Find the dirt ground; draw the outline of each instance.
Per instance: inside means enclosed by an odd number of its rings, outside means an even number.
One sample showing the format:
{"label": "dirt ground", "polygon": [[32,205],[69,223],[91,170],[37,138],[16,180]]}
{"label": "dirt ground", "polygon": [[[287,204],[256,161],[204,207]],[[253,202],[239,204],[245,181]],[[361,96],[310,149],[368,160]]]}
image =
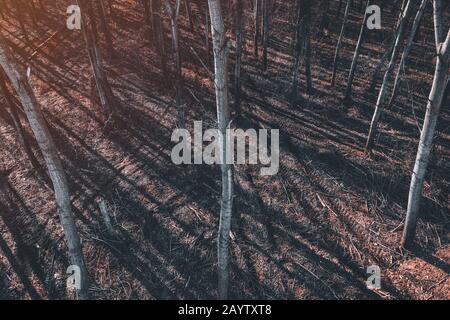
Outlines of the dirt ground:
{"label": "dirt ground", "polygon": [[[303,72],[298,102],[290,104],[292,66],[293,0],[278,1],[271,25],[268,71],[262,72],[261,61],[253,56],[252,23],[248,22],[244,75],[243,115],[235,121],[242,128],[280,128],[280,173],[274,176],[261,177],[257,166],[236,166],[236,207],[232,229],[231,298],[241,299],[450,299],[450,293],[450,147],[450,108],[443,106],[425,186],[421,217],[414,252],[403,251],[400,246],[411,174],[433,71],[433,33],[429,6],[409,64],[409,71],[396,104],[384,113],[374,155],[367,157],[363,149],[378,91],[368,91],[371,76],[389,40],[396,15],[387,10],[381,31],[371,31],[362,51],[356,77],[353,104],[342,104],[344,87],[362,17],[356,6],[351,11],[335,88],[330,87],[332,59],[341,24],[334,16],[338,1],[333,1],[330,11],[331,23],[325,35],[313,37],[313,93],[305,94]],[[9,19],[0,22],[3,31],[21,62],[31,67],[31,82],[57,143],[70,183],[73,203],[92,282],[91,294],[97,299],[214,299],[216,295],[216,243],[221,185],[219,167],[205,165],[175,166],[169,157],[174,144],[169,141],[177,120],[172,86],[160,70],[158,56],[147,39],[140,1],[115,1],[115,13],[110,22],[114,36],[115,58],[104,52],[109,77],[119,104],[116,122],[104,126],[81,33],[75,31],[56,36],[31,59],[27,59],[34,50],[18,36],[18,25]],[[71,293],[65,292],[65,270],[69,263],[52,191],[33,170],[18,143],[13,127],[0,112],[0,299],[71,298]],[[183,11],[181,19],[187,124],[191,128],[195,119],[213,127],[216,122],[213,83],[201,60],[212,70],[212,61],[206,61],[203,17],[194,5],[195,31],[190,30]],[[30,40],[35,48],[64,24],[69,1],[59,0],[47,4],[48,11],[30,32]],[[107,234],[96,201],[101,197],[106,200],[118,234],[114,237]],[[382,289],[368,290],[366,267],[379,265],[382,275]]]}

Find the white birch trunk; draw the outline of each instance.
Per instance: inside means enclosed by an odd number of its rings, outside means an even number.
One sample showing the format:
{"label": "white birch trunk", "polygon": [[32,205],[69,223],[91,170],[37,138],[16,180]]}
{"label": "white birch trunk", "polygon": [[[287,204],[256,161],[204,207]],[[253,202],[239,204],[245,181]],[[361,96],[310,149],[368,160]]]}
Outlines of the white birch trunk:
{"label": "white birch trunk", "polygon": [[18,65],[9,50],[5,45],[4,39],[0,39],[0,64],[16,91],[22,104],[31,128],[35,136],[45,161],[49,175],[53,183],[58,212],[63,228],[67,245],[69,250],[69,257],[72,264],[80,268],[82,281],[80,290],[77,290],[78,299],[84,299],[88,298],[87,292],[88,288],[88,274],[82,251],[81,242],[76,227],[73,215],[68,185],[65,173],[54,142],[52,138],[33,91],[25,75],[20,73]]}
{"label": "white birch trunk", "polygon": [[[226,132],[230,121],[230,115],[228,91],[228,56],[230,48],[230,44],[227,40],[220,0],[208,0],[210,14],[213,43],[215,67],[215,88],[217,109],[218,123],[219,130],[221,134],[221,156],[224,161],[226,158],[228,144]],[[231,226],[231,220],[233,208],[233,166],[226,164],[221,164],[222,178],[222,193],[218,245],[218,297],[223,300],[228,298],[229,266],[229,238]]]}
{"label": "white birch trunk", "polygon": [[[427,168],[437,122],[441,106],[444,98],[445,92],[449,79],[449,74],[448,70],[450,61],[450,31],[449,29],[446,39],[443,43],[436,39],[437,44],[437,60],[433,84],[428,100],[427,109],[421,135],[410,187],[407,213],[403,235],[402,242],[403,247],[407,248],[411,246],[413,242],[417,225],[424,181]],[[435,29],[442,28],[442,18],[435,16]],[[437,5],[440,1],[435,1],[435,9]],[[440,36],[438,30],[435,35]]]}

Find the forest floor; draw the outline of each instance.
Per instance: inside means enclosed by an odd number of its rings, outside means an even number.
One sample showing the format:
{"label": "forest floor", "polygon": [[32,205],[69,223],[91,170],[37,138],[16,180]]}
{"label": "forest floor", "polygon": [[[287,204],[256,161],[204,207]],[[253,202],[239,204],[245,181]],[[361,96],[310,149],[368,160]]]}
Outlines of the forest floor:
{"label": "forest floor", "polygon": [[[409,252],[400,248],[410,180],[422,121],[433,74],[433,34],[429,7],[409,64],[410,68],[401,95],[393,107],[384,113],[375,151],[371,157],[364,155],[364,145],[378,91],[367,92],[371,76],[388,42],[395,14],[384,14],[383,31],[370,31],[362,52],[356,78],[353,104],[342,104],[344,86],[362,17],[356,6],[351,11],[335,88],[330,87],[332,61],[341,21],[334,18],[337,0],[330,9],[331,23],[325,35],[313,37],[313,93],[306,95],[302,76],[298,101],[291,105],[292,43],[294,15],[293,0],[278,2],[271,25],[268,71],[262,71],[261,60],[253,57],[252,27],[248,27],[244,72],[244,91],[243,114],[236,121],[241,128],[280,128],[280,172],[275,176],[261,177],[257,166],[236,166],[236,207],[232,229],[231,298],[246,299],[450,299],[450,109],[443,106],[426,181],[415,251]],[[92,83],[91,72],[81,33],[73,32],[55,36],[32,60],[27,59],[34,50],[17,36],[18,25],[7,19],[0,23],[21,62],[31,67],[31,82],[57,143],[70,183],[73,202],[87,262],[93,281],[91,293],[97,299],[214,299],[216,295],[216,243],[221,185],[219,167],[205,165],[175,166],[169,158],[173,144],[170,139],[177,120],[173,90],[160,70],[158,57],[148,41],[139,0],[115,3],[115,14],[110,22],[114,36],[115,58],[104,52],[109,77],[119,104],[115,122],[105,127]],[[0,298],[65,298],[65,270],[69,264],[52,191],[33,171],[18,143],[12,125],[1,115],[0,127]],[[212,61],[206,61],[203,17],[194,5],[195,31],[191,31],[183,13],[180,19],[186,106],[188,128],[199,119],[212,128],[216,120],[213,83],[210,76]],[[64,25],[68,0],[46,4],[49,10],[30,34],[30,41],[35,48]],[[106,200],[118,235],[107,235],[96,201],[101,197]],[[366,289],[367,267],[377,264],[381,269],[382,287],[379,291]],[[207,73],[200,58],[211,68]]]}

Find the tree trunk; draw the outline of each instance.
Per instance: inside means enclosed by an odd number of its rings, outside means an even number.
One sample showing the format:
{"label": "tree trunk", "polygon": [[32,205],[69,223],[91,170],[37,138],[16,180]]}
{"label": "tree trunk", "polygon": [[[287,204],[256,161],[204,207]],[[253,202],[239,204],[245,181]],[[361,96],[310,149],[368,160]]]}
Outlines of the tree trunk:
{"label": "tree trunk", "polygon": [[319,34],[322,35],[323,35],[325,29],[328,29],[329,25],[329,18],[328,13],[330,5],[330,0],[322,0],[321,5],[320,11],[322,12],[322,16],[320,20],[319,30]]}
{"label": "tree trunk", "polygon": [[181,4],[181,0],[177,0],[174,9],[168,0],[165,0],[166,8],[171,20],[171,24],[172,40],[173,48],[175,59],[176,72],[174,81],[176,94],[175,103],[176,101],[176,107],[178,111],[178,123],[180,128],[185,128],[184,110],[183,101],[183,85],[182,72],[181,57],[179,35],[178,20],[180,9]]}
{"label": "tree trunk", "polygon": [[263,69],[266,70],[268,66],[268,49],[269,31],[270,23],[269,19],[270,15],[269,16],[270,6],[270,0],[262,0],[263,2]]}
{"label": "tree trunk", "polygon": [[333,86],[334,88],[337,68],[337,62],[339,57],[339,53],[342,45],[342,42],[345,31],[350,5],[350,0],[347,0],[346,8],[345,11],[341,30],[337,45],[336,46],[333,64],[332,78],[331,82],[331,86]]}
{"label": "tree trunk", "polygon": [[220,221],[218,241],[218,297],[223,300],[228,298],[229,260],[229,240],[233,207],[233,166],[226,164],[228,144],[227,129],[230,122],[230,114],[228,96],[228,56],[230,48],[229,42],[227,41],[220,0],[208,0],[211,19],[211,25],[213,40],[215,67],[215,88],[219,131],[221,136],[220,142],[222,165],[221,164],[222,178],[222,192]]}
{"label": "tree trunk", "polygon": [[235,110],[237,114],[240,114],[241,108],[241,88],[242,84],[241,79],[241,66],[243,50],[244,29],[243,14],[243,0],[235,0],[235,6],[236,13],[235,24],[236,48],[235,75],[234,81],[235,103]]}
{"label": "tree trunk", "polygon": [[65,173],[55,145],[42,114],[38,103],[30,85],[24,75],[21,75],[18,65],[9,50],[5,45],[2,38],[0,41],[0,64],[11,82],[17,93],[23,106],[32,130],[35,136],[44,158],[51,179],[53,183],[59,217],[62,224],[69,253],[71,264],[79,267],[81,271],[81,289],[76,291],[79,299],[88,299],[88,274],[83,255],[80,239],[76,229],[76,225],[74,220],[68,185]]}
{"label": "tree trunk", "polygon": [[103,0],[98,0],[97,4],[98,4],[99,13],[101,25],[102,30],[105,37],[108,53],[110,57],[114,57],[115,53],[113,43],[111,32],[110,32],[106,16],[106,13],[104,5]]}
{"label": "tree trunk", "polygon": [[394,68],[395,59],[400,48],[403,34],[404,25],[411,9],[411,1],[408,1],[402,15],[399,25],[394,46],[389,64],[385,73],[383,81],[378,97],[374,113],[372,119],[368,136],[366,146],[366,152],[370,152],[373,148],[375,142],[375,138],[377,131],[378,124],[385,99],[387,95],[388,91],[388,86],[391,79]]}
{"label": "tree trunk", "polygon": [[205,43],[206,57],[208,66],[209,66],[211,62],[211,58],[210,53],[211,52],[210,45],[210,20],[209,13],[207,10],[205,13]]}
{"label": "tree trunk", "polygon": [[255,0],[254,17],[254,25],[255,23],[254,32],[254,56],[258,58],[259,52],[259,47],[260,27],[260,18],[261,4],[261,0]]}
{"label": "tree trunk", "polygon": [[26,139],[25,132],[22,126],[20,119],[8,88],[4,77],[2,72],[0,72],[0,93],[3,93],[6,101],[6,110],[13,122],[14,127],[16,131],[19,141],[32,165],[35,170],[39,173],[43,175],[44,179],[48,178],[43,170],[43,169],[34,154],[31,146],[28,140]]}
{"label": "tree trunk", "polygon": [[[360,50],[364,41],[366,31],[367,27],[366,25],[368,17],[368,15],[365,10],[363,21],[361,27],[357,44],[355,50],[348,78],[346,91],[345,96],[345,100],[349,102],[352,98],[352,94],[353,82],[357,66]],[[366,7],[366,9],[370,6],[370,0],[367,0]]]}
{"label": "tree trunk", "polygon": [[185,8],[189,23],[190,29],[192,31],[194,31],[194,22],[189,0],[184,0]]}
{"label": "tree trunk", "polygon": [[[437,60],[433,84],[429,97],[422,131],[410,187],[407,213],[403,235],[402,242],[403,247],[407,248],[411,247],[414,239],[419,213],[423,187],[426,172],[429,161],[429,156],[431,151],[433,139],[440,110],[444,96],[444,93],[449,80],[448,66],[450,62],[450,31],[449,29],[445,42],[441,43],[440,38],[436,39],[437,47]],[[442,28],[442,17],[436,17],[436,10],[435,13],[435,35],[440,36],[443,34],[436,29]],[[440,0],[434,0],[435,9],[441,5]]]}
{"label": "tree trunk", "polygon": [[[402,3],[401,8],[398,19],[397,19],[393,34],[394,35],[392,41],[389,42],[389,46],[385,51],[376,68],[375,69],[370,86],[369,90],[370,92],[374,91],[377,84],[378,83],[379,75],[385,62],[392,54],[396,41],[396,36],[398,32],[400,23],[402,20],[403,13],[405,9],[408,0],[403,0]],[[393,4],[392,11],[393,12],[395,11],[397,4],[398,0],[397,2]]]}
{"label": "tree trunk", "polygon": [[304,43],[305,63],[305,69],[307,89],[307,93],[310,94],[312,90],[312,83],[311,60],[311,0],[304,0],[305,4],[304,9],[305,10],[303,28],[302,27],[303,32],[302,37]]}
{"label": "tree trunk", "polygon": [[[93,74],[100,100],[106,119],[110,117],[114,111],[115,107],[115,99],[106,75],[104,69],[100,51],[98,44],[98,36],[96,28],[95,18],[93,15],[92,4],[90,1],[82,0],[78,0],[82,12],[86,12],[87,14],[82,15],[83,20],[82,31],[84,37]],[[90,26],[88,23],[89,20]]]}
{"label": "tree trunk", "polygon": [[392,90],[392,94],[388,105],[391,106],[394,102],[400,88],[401,77],[405,72],[406,60],[409,54],[418,29],[426,6],[429,0],[422,0],[421,4],[416,15],[408,40],[403,53],[401,59],[396,75],[394,82],[394,85]]}
{"label": "tree trunk", "polygon": [[158,52],[160,58],[161,64],[161,69],[164,77],[168,77],[168,72],[166,56],[165,44],[164,29],[161,16],[161,0],[152,0],[152,8],[154,25],[156,30],[154,32],[156,41],[155,42],[155,46]]}

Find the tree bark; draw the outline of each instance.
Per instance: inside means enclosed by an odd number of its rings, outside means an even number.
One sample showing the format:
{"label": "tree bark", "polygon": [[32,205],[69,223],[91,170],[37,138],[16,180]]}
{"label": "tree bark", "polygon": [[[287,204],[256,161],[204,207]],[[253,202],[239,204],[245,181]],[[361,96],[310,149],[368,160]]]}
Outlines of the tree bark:
{"label": "tree bark", "polygon": [[114,58],[115,54],[112,37],[108,24],[108,21],[106,17],[106,13],[104,5],[103,0],[98,0],[97,4],[98,4],[99,8],[98,8],[102,30],[105,37],[108,52],[109,56]]}
{"label": "tree bark", "polygon": [[174,9],[168,0],[165,0],[166,9],[170,17],[171,23],[172,40],[173,48],[175,59],[176,72],[174,81],[176,94],[175,103],[176,101],[176,107],[178,111],[178,123],[180,128],[185,128],[185,122],[183,101],[183,87],[182,70],[181,57],[179,35],[178,19],[181,5],[181,0],[177,0]]}
{"label": "tree bark", "polygon": [[342,45],[342,42],[345,31],[350,5],[350,0],[347,0],[342,26],[340,34],[337,45],[336,46],[333,64],[332,78],[331,82],[331,86],[333,86],[334,88],[337,68],[337,62],[339,57],[339,53]]}
{"label": "tree bark", "polygon": [[266,70],[268,66],[268,46],[270,23],[269,19],[270,15],[269,16],[270,6],[270,0],[262,0],[263,2],[263,69]]}
{"label": "tree bark", "polygon": [[58,213],[62,224],[69,253],[71,263],[79,267],[81,271],[81,289],[76,291],[79,299],[88,299],[88,274],[82,251],[81,242],[76,227],[72,211],[69,189],[65,173],[54,142],[40,109],[39,105],[32,89],[28,81],[25,76],[21,74],[17,63],[9,50],[5,45],[4,39],[0,39],[0,64],[11,82],[17,93],[23,106],[30,125],[43,155],[48,171],[54,187]]}
{"label": "tree bark", "polygon": [[404,25],[408,16],[412,6],[409,0],[402,14],[402,16],[399,25],[390,61],[384,76],[383,81],[378,97],[374,113],[372,119],[365,149],[368,154],[373,148],[375,142],[375,138],[377,131],[378,124],[381,114],[382,110],[388,91],[388,85],[391,79],[394,68],[395,59],[400,48],[403,34]]}
{"label": "tree bark", "polygon": [[[442,43],[440,39],[436,39],[437,47],[437,60],[433,84],[428,100],[427,109],[420,139],[414,170],[413,171],[409,194],[407,213],[403,235],[402,242],[403,247],[408,248],[413,244],[419,213],[425,176],[429,161],[429,157],[431,150],[436,126],[449,77],[448,69],[450,61],[450,31],[449,29],[445,42]],[[442,28],[442,17],[436,16],[436,9],[435,12],[435,36],[439,37],[442,33],[437,29]],[[435,9],[442,5],[439,0],[434,0]]]}
{"label": "tree bark", "polygon": [[241,89],[242,85],[241,76],[241,66],[243,51],[244,28],[243,15],[243,0],[234,0],[236,13],[235,20],[235,27],[236,47],[235,76],[234,81],[235,103],[235,109],[237,114],[240,114],[241,108]]}
{"label": "tree bark", "polygon": [[222,13],[220,0],[208,0],[210,14],[214,53],[215,67],[215,88],[219,131],[221,136],[220,145],[222,163],[221,167],[222,177],[222,193],[218,245],[218,297],[223,300],[228,298],[229,274],[229,238],[231,226],[231,220],[233,209],[233,169],[232,165],[226,164],[228,144],[227,129],[230,122],[230,114],[228,96],[228,56],[230,48],[230,44],[226,37],[226,32]]}
{"label": "tree bark", "polygon": [[152,0],[151,7],[152,5],[153,19],[156,30],[154,32],[156,41],[155,42],[155,46],[158,52],[160,58],[161,64],[161,69],[164,77],[168,77],[168,72],[166,56],[165,42],[164,31],[164,27],[162,22],[161,13],[162,8],[161,5],[161,0]]}
{"label": "tree bark", "polygon": [[20,143],[24,149],[25,153],[27,156],[36,172],[43,174],[44,179],[48,178],[42,168],[39,162],[35,156],[33,152],[32,148],[29,142],[26,138],[25,132],[22,126],[20,119],[8,88],[4,77],[2,72],[0,72],[0,93],[3,93],[6,101],[6,110],[12,120]]}
{"label": "tree bark", "polygon": [[[82,27],[82,31],[85,41],[93,74],[100,100],[101,105],[105,114],[106,119],[109,119],[115,109],[115,99],[103,67],[103,63],[99,47],[98,46],[98,36],[96,28],[95,17],[93,16],[92,5],[88,0],[88,5],[86,0],[78,0],[82,13],[83,24]],[[88,21],[91,23],[89,27]]]}
{"label": "tree bark", "polygon": [[259,47],[260,27],[260,21],[261,1],[263,0],[255,0],[254,17],[254,30],[254,56],[258,58],[259,52]]}
{"label": "tree bark", "polygon": [[[349,102],[352,98],[352,94],[353,82],[358,62],[359,54],[360,54],[360,50],[364,41],[367,27],[366,25],[368,17],[368,16],[365,9],[363,20],[360,31],[357,44],[355,50],[348,78],[346,91],[345,96],[345,100]],[[366,6],[366,10],[370,5],[371,1],[367,0]]]}
{"label": "tree bark", "polygon": [[405,73],[406,61],[410,52],[412,48],[413,42],[416,36],[416,33],[418,29],[424,12],[427,4],[429,0],[422,0],[421,4],[419,8],[413,23],[412,29],[400,61],[399,65],[394,82],[394,87],[393,85],[392,94],[388,106],[391,106],[394,102],[400,88],[401,76]]}

